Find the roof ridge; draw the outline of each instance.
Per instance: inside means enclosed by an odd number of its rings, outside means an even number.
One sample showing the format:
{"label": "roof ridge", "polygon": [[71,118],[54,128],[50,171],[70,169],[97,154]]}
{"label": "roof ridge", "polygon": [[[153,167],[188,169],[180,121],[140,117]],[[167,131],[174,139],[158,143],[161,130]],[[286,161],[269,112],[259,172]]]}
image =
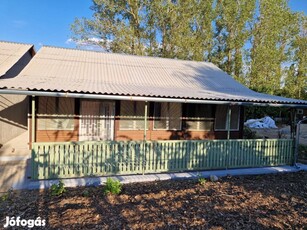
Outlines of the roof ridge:
{"label": "roof ridge", "polygon": [[49,45],[43,45],[39,51],[38,49],[38,53],[42,48],[63,49],[65,50],[80,51],[94,53],[101,53],[109,55],[115,55],[130,56],[144,58],[150,58],[167,60],[178,61],[190,62],[199,63],[213,64],[212,62],[206,61],[187,60],[183,59],[179,59],[163,57],[154,56],[138,55],[122,53],[117,53],[100,51],[96,50],[88,50],[79,48],[75,48],[61,47]]}
{"label": "roof ridge", "polygon": [[34,44],[26,43],[18,42],[10,41],[0,40],[0,42],[5,43],[15,44],[26,45],[32,45],[30,46],[34,47]]}

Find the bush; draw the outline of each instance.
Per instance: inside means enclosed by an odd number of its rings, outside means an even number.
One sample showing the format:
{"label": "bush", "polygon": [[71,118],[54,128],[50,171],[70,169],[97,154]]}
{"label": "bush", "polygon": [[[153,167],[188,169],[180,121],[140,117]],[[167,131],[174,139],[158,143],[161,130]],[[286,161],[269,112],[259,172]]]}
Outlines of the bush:
{"label": "bush", "polygon": [[64,184],[62,180],[60,180],[58,184],[53,184],[51,187],[51,195],[53,196],[57,196],[61,195],[66,192],[65,184]]}
{"label": "bush", "polygon": [[105,195],[111,194],[116,195],[120,194],[121,190],[122,190],[122,186],[120,182],[121,181],[115,180],[114,180],[111,178],[107,178],[106,185],[105,183],[104,191],[103,191]]}

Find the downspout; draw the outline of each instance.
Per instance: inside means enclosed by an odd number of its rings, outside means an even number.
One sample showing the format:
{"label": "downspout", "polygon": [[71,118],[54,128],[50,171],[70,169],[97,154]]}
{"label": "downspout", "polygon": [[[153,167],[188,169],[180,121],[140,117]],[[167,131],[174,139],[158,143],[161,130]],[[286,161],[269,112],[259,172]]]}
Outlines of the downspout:
{"label": "downspout", "polygon": [[229,104],[228,109],[227,118],[226,120],[227,124],[226,122],[227,134],[227,140],[231,139],[230,138],[230,130],[231,126],[230,128],[231,120],[231,107]]}
{"label": "downspout", "polygon": [[144,141],[146,141],[147,137],[147,119],[148,113],[147,115],[148,111],[148,103],[149,102],[145,101],[145,105],[144,118]]}
{"label": "downspout", "polygon": [[294,161],[294,165],[296,168],[300,168],[297,164],[298,155],[299,147],[300,130],[300,128],[301,123],[303,123],[305,121],[307,121],[307,118],[303,118],[305,119],[300,120],[297,124],[296,134],[295,145]]}
{"label": "downspout", "polygon": [[35,128],[36,130],[35,125],[35,96],[32,96],[32,103],[31,108],[32,106],[31,122],[31,148],[33,148],[33,146],[32,146],[35,141]]}
{"label": "downspout", "polygon": [[38,177],[37,173],[38,173],[37,169],[36,168],[37,165],[35,161],[36,159],[36,151],[35,153],[33,145],[35,141],[35,106],[35,96],[32,95],[31,102],[31,172],[31,178],[33,179]]}
{"label": "downspout", "polygon": [[149,102],[145,101],[145,105],[144,118],[144,130],[143,147],[143,160],[142,165],[143,163],[142,172],[143,170],[142,174],[144,175],[145,171],[146,159],[146,148],[147,132],[147,119],[148,113],[147,115],[148,111],[148,103]]}
{"label": "downspout", "polygon": [[225,153],[226,155],[225,159],[226,163],[226,170],[228,169],[229,163],[229,156],[230,140],[229,142],[230,138],[230,130],[231,126],[230,128],[231,118],[231,107],[232,106],[228,105],[227,114],[226,122],[227,136],[226,149]]}

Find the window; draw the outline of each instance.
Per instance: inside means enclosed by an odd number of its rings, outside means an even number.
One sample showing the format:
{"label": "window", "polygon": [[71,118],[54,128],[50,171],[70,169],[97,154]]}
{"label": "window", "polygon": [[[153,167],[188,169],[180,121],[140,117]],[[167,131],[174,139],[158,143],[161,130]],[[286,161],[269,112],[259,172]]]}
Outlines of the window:
{"label": "window", "polygon": [[[127,101],[121,101],[120,104],[120,130],[140,130],[144,129],[144,124],[145,106],[145,102]],[[147,120],[147,130],[149,126],[149,123]]]}
{"label": "window", "polygon": [[184,128],[188,130],[209,130],[207,131],[213,130],[214,124],[214,105],[198,104],[187,104],[184,113]]}
{"label": "window", "polygon": [[[227,122],[228,106],[226,105],[218,105],[216,109],[216,113],[215,130],[227,130]],[[238,106],[231,106],[231,115],[230,130],[239,130],[239,125],[240,111],[240,107]]]}
{"label": "window", "polygon": [[37,130],[74,130],[74,98],[68,98],[46,97],[39,97],[38,101],[39,101],[38,105],[37,122]]}
{"label": "window", "polygon": [[180,130],[181,128],[181,115],[182,111],[180,103],[163,103],[155,102],[154,105],[154,129],[159,130]]}

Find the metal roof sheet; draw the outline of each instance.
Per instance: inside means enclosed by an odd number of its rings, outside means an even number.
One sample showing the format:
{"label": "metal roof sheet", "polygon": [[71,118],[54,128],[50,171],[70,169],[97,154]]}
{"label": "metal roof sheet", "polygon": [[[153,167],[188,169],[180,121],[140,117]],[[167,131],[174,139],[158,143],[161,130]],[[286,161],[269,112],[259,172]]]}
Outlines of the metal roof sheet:
{"label": "metal roof sheet", "polygon": [[276,103],[291,104],[307,104],[307,101],[286,98],[258,93],[253,91],[239,83],[212,63],[178,60],[171,59],[98,52],[82,50],[51,47],[42,47],[26,67],[22,71],[18,76],[12,79],[6,79],[0,80],[0,88],[71,92],[116,95],[141,96],[164,97],[209,100],[217,100]]}
{"label": "metal roof sheet", "polygon": [[33,47],[33,45],[27,44],[16,43],[0,41],[0,77],[6,74],[6,72],[12,68],[20,59],[21,57]]}

